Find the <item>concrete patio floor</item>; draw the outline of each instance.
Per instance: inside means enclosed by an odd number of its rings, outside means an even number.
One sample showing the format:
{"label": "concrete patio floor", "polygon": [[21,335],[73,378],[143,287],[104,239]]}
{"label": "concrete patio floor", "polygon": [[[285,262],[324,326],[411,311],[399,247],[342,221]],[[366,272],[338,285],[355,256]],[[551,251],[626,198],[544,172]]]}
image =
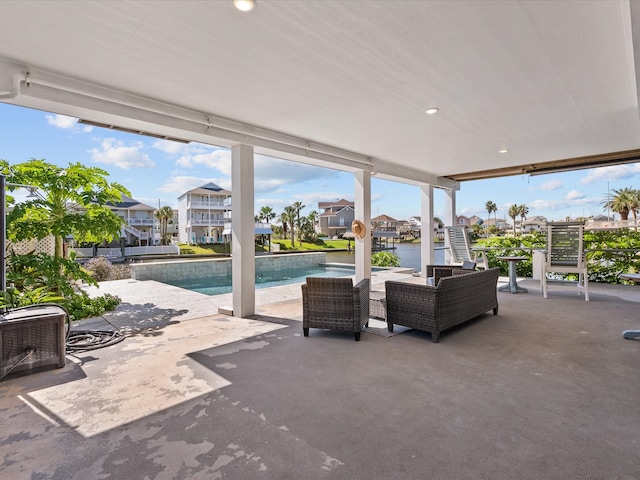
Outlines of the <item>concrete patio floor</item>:
{"label": "concrete patio floor", "polygon": [[[9,378],[0,382],[0,478],[7,479],[410,479],[608,479],[639,479],[640,475],[640,341],[622,339],[623,329],[640,329],[640,287],[591,284],[588,304],[572,287],[553,286],[546,301],[539,292],[539,282],[522,280],[529,294],[499,293],[499,315],[488,314],[444,334],[436,345],[427,333],[412,331],[387,337],[382,329],[363,334],[360,342],[354,342],[353,335],[312,329],[309,338],[302,337],[300,284],[257,291],[257,315],[247,320],[217,314],[218,307],[230,305],[230,296],[209,297],[158,283],[125,280],[102,283],[100,291],[120,295],[124,302],[106,318],[128,332],[124,343],[68,357],[66,367]],[[383,290],[385,278],[412,279],[411,275],[375,272],[372,289]],[[82,328],[108,328],[103,319],[83,322]]]}

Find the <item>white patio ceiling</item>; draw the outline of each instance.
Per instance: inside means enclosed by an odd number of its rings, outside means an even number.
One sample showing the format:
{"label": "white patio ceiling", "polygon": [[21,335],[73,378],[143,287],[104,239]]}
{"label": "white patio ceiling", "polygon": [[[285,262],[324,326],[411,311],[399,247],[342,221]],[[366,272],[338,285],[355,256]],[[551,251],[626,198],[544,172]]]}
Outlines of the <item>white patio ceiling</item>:
{"label": "white patio ceiling", "polygon": [[[3,1],[0,5],[0,97],[1,101],[57,112],[100,123],[225,146],[243,142],[254,145],[256,152],[318,164],[371,170],[384,177],[402,177],[405,181],[455,185],[451,180],[531,171],[569,159],[580,165],[603,158],[618,161],[638,160],[640,153],[640,127],[636,65],[633,39],[638,7],[628,1],[364,1],[262,0],[250,14],[237,11],[230,1]],[[439,107],[437,115],[426,115],[426,108]]]}

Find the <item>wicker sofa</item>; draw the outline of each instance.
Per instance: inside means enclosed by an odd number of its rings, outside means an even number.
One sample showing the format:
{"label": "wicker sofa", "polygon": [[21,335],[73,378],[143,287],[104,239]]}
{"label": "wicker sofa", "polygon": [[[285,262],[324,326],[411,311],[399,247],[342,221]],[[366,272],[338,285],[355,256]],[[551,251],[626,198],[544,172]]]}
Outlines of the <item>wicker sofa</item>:
{"label": "wicker sofa", "polygon": [[[494,268],[478,271],[471,271],[448,267],[438,266],[447,269],[451,272],[448,276],[439,275],[439,282],[434,286],[393,281],[385,281],[387,320],[388,331],[392,332],[395,324],[432,333],[432,342],[438,342],[441,332],[472,319],[492,309],[495,316],[498,312],[497,283],[500,268]],[[440,270],[439,274],[447,273]]]}

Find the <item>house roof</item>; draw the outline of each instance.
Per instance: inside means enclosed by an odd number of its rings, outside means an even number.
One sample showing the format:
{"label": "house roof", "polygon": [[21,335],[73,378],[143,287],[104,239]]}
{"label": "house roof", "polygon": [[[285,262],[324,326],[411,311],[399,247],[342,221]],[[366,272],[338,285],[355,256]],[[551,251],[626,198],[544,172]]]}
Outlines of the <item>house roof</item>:
{"label": "house roof", "polygon": [[154,211],[155,208],[125,195],[122,195],[122,200],[119,202],[108,202],[107,205],[117,208],[121,209],[138,210],[150,210]]}
{"label": "house roof", "polygon": [[207,195],[214,194],[222,196],[230,196],[231,192],[211,182],[188,191],[183,194],[178,198],[181,198],[188,194],[202,194]]}
{"label": "house roof", "polygon": [[395,222],[399,221],[385,214],[381,214],[383,215],[376,216],[376,217],[371,219],[372,222]]}
{"label": "house roof", "polygon": [[[547,167],[588,166],[598,162],[637,161],[640,155],[640,117],[638,109],[638,65],[634,39],[640,30],[639,1],[537,1],[515,0],[507,2],[325,1],[294,0],[262,2],[248,14],[233,9],[230,1],[72,2],[51,0],[38,2],[3,2],[0,20],[0,101],[77,117],[86,122],[185,141],[195,141],[229,147],[242,143],[254,146],[254,152],[347,171],[366,170],[381,178],[456,188],[460,180],[543,171]],[[424,113],[430,107],[440,108],[435,116]]]}
{"label": "house roof", "polygon": [[335,207],[351,206],[352,207],[354,206],[354,202],[351,202],[344,199],[340,200],[323,202],[318,202],[318,205],[319,209],[323,209]]}

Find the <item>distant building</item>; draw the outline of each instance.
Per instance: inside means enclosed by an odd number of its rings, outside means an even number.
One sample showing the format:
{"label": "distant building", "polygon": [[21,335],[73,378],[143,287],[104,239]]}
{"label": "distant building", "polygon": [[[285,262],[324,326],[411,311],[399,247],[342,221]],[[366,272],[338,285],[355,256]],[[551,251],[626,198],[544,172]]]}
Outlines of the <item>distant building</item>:
{"label": "distant building", "polygon": [[522,222],[520,222],[520,228],[523,233],[537,232],[542,231],[545,229],[548,222],[547,218],[543,216],[535,216],[529,218]]}
{"label": "distant building", "polygon": [[121,202],[107,203],[107,206],[118,215],[124,219],[126,223],[121,230],[121,238],[125,238],[125,245],[142,246],[154,245],[154,238],[155,208],[138,201],[132,198],[123,195]]}
{"label": "distant building", "polygon": [[489,218],[489,219],[484,220],[483,226],[488,227],[495,225],[498,230],[501,231],[512,229],[512,226],[504,219],[497,218],[497,219],[493,218]]}
{"label": "distant building", "polygon": [[318,202],[318,208],[320,212],[318,219],[319,232],[329,237],[339,237],[351,229],[351,224],[355,218],[354,203],[343,199],[333,202]]}
{"label": "distant building", "polygon": [[[458,216],[457,214],[456,219],[456,225],[459,226],[463,226],[470,227],[471,223],[470,218],[462,215]],[[444,225],[447,226],[449,225]]]}
{"label": "distant building", "polygon": [[178,199],[178,219],[179,239],[181,243],[216,243],[224,241],[222,235],[226,222],[230,222],[232,209],[231,200],[231,192],[220,187],[213,183],[208,183],[200,187],[191,190],[181,195]]}

